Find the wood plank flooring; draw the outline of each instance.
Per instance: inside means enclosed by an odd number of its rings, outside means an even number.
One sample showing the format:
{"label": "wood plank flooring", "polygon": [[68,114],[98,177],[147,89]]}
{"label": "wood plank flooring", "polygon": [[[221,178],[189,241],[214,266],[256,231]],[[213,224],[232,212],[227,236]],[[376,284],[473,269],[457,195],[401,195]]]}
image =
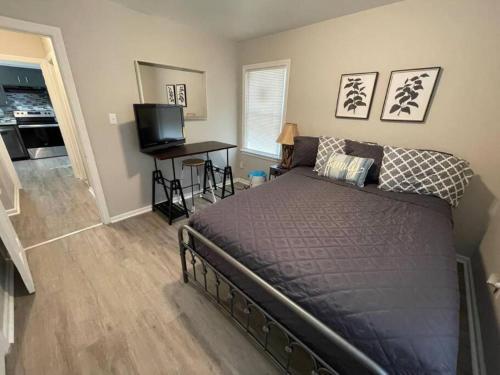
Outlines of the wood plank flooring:
{"label": "wood plank flooring", "polygon": [[84,182],[74,178],[68,157],[57,157],[44,159],[16,161],[14,165],[23,186],[20,192],[20,201],[21,213],[10,218],[24,247],[28,247],[92,225],[100,223],[100,219],[95,201]]}
{"label": "wood plank flooring", "polygon": [[176,233],[179,222],[171,227],[156,213],[148,213],[125,221],[92,229],[28,251],[28,257],[37,289],[36,295],[24,295],[19,288],[15,301],[15,343],[7,359],[7,374],[274,374],[278,371],[254,345],[194,287],[182,283]]}
{"label": "wood plank flooring", "polygon": [[[18,279],[16,285],[15,312],[15,342],[7,359],[7,374],[253,374],[275,374],[280,373],[259,350],[202,294],[192,286],[181,282],[180,262],[177,245],[177,229],[186,219],[169,227],[158,213],[149,213],[114,224],[94,228],[30,250],[27,254],[37,289],[36,295],[26,295]],[[465,349],[469,338],[467,332],[461,332],[461,352],[457,374],[470,374],[470,359]],[[197,198],[197,210],[207,205],[206,201]],[[462,307],[461,321],[466,322],[467,313]]]}

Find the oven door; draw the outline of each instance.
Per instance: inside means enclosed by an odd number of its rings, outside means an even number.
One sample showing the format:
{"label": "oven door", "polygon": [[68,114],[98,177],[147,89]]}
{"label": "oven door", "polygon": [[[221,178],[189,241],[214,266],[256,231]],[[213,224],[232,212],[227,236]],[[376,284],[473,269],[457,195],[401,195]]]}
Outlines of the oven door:
{"label": "oven door", "polygon": [[29,157],[28,153],[24,146],[17,128],[15,125],[0,125],[0,133],[12,161],[19,160],[28,159]]}
{"label": "oven door", "polygon": [[22,139],[31,159],[35,159],[67,155],[62,136],[58,124],[24,124],[18,126]]}

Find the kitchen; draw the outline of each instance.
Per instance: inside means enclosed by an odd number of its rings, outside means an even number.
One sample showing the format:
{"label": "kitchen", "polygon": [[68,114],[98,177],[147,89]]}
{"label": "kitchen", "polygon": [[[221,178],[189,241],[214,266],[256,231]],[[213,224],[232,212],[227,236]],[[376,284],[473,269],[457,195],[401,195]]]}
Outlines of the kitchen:
{"label": "kitchen", "polygon": [[34,160],[43,158],[63,156],[67,155],[64,143],[44,80],[41,69],[34,64],[21,63],[17,64],[0,62],[0,133],[9,153],[12,161],[29,159]]}
{"label": "kitchen", "polygon": [[[55,69],[56,65],[48,59],[40,63],[4,59],[0,58],[0,134],[5,146],[3,155],[11,164],[11,169],[19,181],[19,189],[14,189],[14,209],[9,210],[10,219],[23,246],[29,248],[80,229],[100,223],[95,199],[86,181],[76,177],[73,161],[67,150],[68,118],[63,103],[61,91],[56,89],[51,69]],[[44,71],[43,68],[40,64],[47,64]]]}

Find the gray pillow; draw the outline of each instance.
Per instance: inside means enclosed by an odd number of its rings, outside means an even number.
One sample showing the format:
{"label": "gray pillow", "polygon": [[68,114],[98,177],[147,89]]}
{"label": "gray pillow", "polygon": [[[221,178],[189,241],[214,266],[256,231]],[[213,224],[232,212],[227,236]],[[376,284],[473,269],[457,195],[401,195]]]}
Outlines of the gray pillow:
{"label": "gray pillow", "polygon": [[371,183],[378,184],[379,180],[380,168],[381,168],[384,152],[383,147],[377,144],[369,143],[358,142],[350,140],[345,140],[345,154],[365,158],[370,158],[374,160],[374,162],[370,169],[366,178],[365,183],[369,184]]}
{"label": "gray pillow", "polygon": [[458,158],[452,155],[434,151],[408,149],[388,146],[384,146],[384,155],[379,178],[379,188],[386,191],[407,192],[438,196],[455,207],[458,205],[459,200],[463,195],[473,173],[467,161]]}
{"label": "gray pillow", "polygon": [[294,148],[293,152],[291,168],[294,168],[300,166],[314,166],[316,161],[316,156],[318,151],[319,137],[300,136],[294,137]]}
{"label": "gray pillow", "polygon": [[345,154],[345,140],[327,136],[320,136],[314,171],[319,172],[328,159],[330,155],[334,152],[336,153]]}

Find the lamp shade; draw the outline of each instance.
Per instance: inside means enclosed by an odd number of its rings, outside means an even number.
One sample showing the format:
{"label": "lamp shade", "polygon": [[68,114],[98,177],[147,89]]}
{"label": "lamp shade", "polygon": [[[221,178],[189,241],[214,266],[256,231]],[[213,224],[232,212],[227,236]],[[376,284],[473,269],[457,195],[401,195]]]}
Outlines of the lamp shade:
{"label": "lamp shade", "polygon": [[298,133],[297,124],[293,123],[285,123],[279,136],[276,141],[277,143],[285,145],[293,145],[294,143],[294,137],[298,135]]}

